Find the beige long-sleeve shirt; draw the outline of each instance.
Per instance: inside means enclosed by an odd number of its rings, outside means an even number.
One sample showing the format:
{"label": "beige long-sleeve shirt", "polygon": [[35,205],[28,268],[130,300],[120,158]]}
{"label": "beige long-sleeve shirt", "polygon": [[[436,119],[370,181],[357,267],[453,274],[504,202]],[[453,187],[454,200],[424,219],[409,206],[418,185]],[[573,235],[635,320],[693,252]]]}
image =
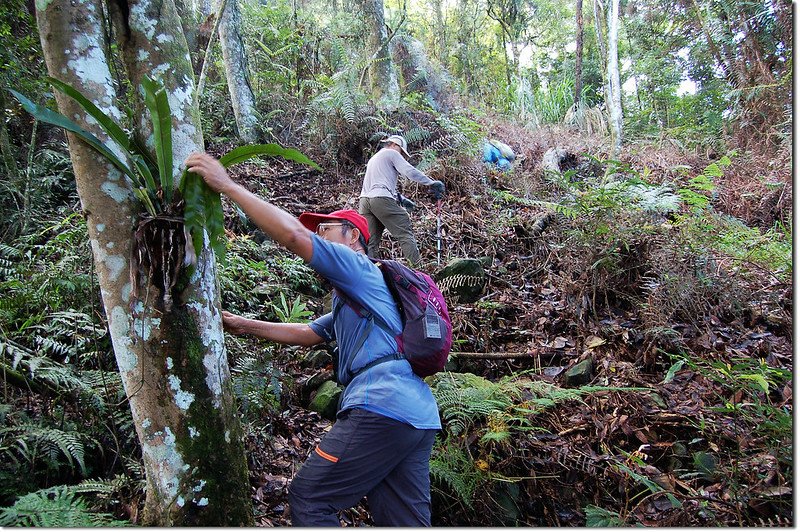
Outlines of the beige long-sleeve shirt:
{"label": "beige long-sleeve shirt", "polygon": [[398,175],[402,175],[407,178],[425,185],[433,184],[433,180],[407,162],[403,155],[393,149],[383,148],[370,158],[368,162],[360,196],[365,197],[379,197],[383,196],[395,198],[397,194]]}

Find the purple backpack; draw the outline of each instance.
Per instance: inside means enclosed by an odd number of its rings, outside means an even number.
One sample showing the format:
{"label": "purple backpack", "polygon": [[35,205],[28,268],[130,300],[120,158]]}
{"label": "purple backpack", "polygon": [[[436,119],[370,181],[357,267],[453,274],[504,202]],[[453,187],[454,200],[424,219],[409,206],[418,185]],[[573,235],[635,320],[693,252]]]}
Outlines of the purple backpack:
{"label": "purple backpack", "polygon": [[[382,273],[388,288],[398,306],[402,324],[402,331],[395,336],[399,352],[376,359],[353,373],[352,360],[348,372],[352,375],[351,379],[362,372],[382,362],[403,358],[409,361],[414,372],[421,377],[432,375],[444,369],[452,343],[452,325],[443,295],[430,276],[420,271],[413,270],[399,262],[392,260],[375,260]],[[373,315],[347,298],[342,298],[361,315],[370,319],[386,331],[392,331],[379,316]],[[368,326],[365,330],[354,351],[354,356],[361,348],[372,328]],[[334,309],[335,320],[338,309]]]}

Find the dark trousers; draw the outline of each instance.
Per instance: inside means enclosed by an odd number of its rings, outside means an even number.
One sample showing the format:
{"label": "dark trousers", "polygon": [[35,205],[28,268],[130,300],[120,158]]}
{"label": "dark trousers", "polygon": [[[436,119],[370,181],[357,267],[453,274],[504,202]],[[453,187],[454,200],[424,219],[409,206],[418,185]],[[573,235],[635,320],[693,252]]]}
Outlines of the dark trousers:
{"label": "dark trousers", "polygon": [[354,409],[344,412],[296,474],[289,488],[289,501],[293,526],[341,526],[335,512],[355,506],[365,494],[376,526],[430,526],[430,488],[429,461],[436,430],[422,430],[384,416],[360,409]]}
{"label": "dark trousers", "polygon": [[367,221],[371,237],[368,243],[368,255],[374,258],[381,258],[379,250],[384,228],[389,230],[392,236],[398,241],[405,259],[414,267],[420,263],[420,252],[413,231],[411,221],[407,212],[394,198],[386,197],[377,197],[373,198],[361,197],[359,201],[359,212]]}

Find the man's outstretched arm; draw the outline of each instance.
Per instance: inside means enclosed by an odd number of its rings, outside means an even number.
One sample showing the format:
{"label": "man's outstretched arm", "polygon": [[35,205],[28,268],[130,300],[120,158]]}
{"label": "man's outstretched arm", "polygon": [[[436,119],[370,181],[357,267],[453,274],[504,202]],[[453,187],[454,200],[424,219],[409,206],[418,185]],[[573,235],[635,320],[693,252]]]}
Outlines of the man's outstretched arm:
{"label": "man's outstretched arm", "polygon": [[249,319],[223,310],[223,324],[226,331],[235,334],[249,334],[282,344],[306,346],[312,346],[324,342],[323,338],[316,334],[308,324],[271,322]]}

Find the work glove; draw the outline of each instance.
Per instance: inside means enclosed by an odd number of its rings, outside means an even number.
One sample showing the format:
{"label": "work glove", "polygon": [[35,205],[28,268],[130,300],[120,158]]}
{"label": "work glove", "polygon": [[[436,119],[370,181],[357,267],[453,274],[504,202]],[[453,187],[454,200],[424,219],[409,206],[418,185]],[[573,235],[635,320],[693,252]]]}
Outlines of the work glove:
{"label": "work glove", "polygon": [[411,212],[415,209],[416,209],[416,205],[413,201],[406,197],[402,195],[399,195],[399,201],[400,205],[408,211]]}
{"label": "work glove", "polygon": [[443,182],[438,180],[434,180],[430,187],[432,191],[434,198],[438,201],[444,196],[445,192],[445,186]]}

